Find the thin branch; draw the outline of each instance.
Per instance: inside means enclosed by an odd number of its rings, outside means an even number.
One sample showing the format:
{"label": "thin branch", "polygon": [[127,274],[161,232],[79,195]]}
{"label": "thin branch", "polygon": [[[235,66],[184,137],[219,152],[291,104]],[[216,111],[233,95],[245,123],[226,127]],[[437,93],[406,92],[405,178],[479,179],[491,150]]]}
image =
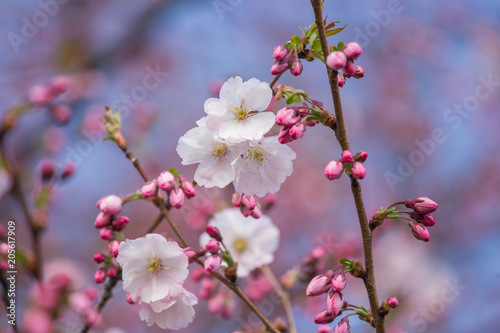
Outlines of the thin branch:
{"label": "thin branch", "polygon": [[[354,199],[362,235],[365,260],[365,266],[366,274],[363,280],[368,296],[376,330],[377,333],[385,333],[384,319],[380,314],[378,310],[379,306],[375,280],[372,245],[372,233],[369,226],[364,206],[361,186],[358,180],[351,177],[351,189]],[[337,71],[331,69],[325,65],[327,70],[334,105],[337,127],[336,136],[342,150],[350,150],[345,127],[339,90],[337,79]],[[322,0],[310,0],[314,11],[316,23],[324,57],[328,56],[329,50],[323,23],[322,4]]]}
{"label": "thin branch", "polygon": [[272,271],[266,264],[265,266],[261,267],[261,270],[264,275],[271,284],[278,297],[280,297],[285,314],[288,323],[288,327],[289,333],[297,333],[297,329],[295,324],[291,302],[288,293],[284,290]]}

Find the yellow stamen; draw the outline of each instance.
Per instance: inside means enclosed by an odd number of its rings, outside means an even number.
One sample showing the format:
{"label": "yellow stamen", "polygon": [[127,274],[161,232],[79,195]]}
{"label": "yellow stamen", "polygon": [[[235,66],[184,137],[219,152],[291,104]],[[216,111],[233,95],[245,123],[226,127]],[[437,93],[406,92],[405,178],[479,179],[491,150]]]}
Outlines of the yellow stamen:
{"label": "yellow stamen", "polygon": [[237,250],[235,251],[241,252],[245,251],[247,247],[247,243],[245,239],[243,238],[237,238],[234,243],[234,248]]}
{"label": "yellow stamen", "polygon": [[234,119],[238,121],[242,121],[246,119],[250,116],[249,111],[242,105],[239,107],[235,107],[233,112],[234,116]]}
{"label": "yellow stamen", "polygon": [[260,147],[255,146],[248,149],[248,158],[252,159],[253,163],[258,165],[261,166],[267,161],[269,154],[267,153]]}
{"label": "yellow stamen", "polygon": [[155,255],[154,257],[149,259],[148,262],[147,267],[149,274],[154,275],[158,275],[160,271],[164,268],[161,260]]}
{"label": "yellow stamen", "polygon": [[229,152],[229,148],[223,143],[217,143],[212,147],[211,154],[216,160],[225,160],[226,158],[226,156]]}

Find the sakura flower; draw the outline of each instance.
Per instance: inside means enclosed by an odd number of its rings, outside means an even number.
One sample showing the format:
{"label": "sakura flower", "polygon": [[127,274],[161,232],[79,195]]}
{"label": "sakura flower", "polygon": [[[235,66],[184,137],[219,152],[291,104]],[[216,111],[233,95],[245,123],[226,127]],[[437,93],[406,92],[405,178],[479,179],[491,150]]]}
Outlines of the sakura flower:
{"label": "sakura flower", "polygon": [[194,180],[200,185],[207,187],[215,187],[223,188],[235,179],[235,168],[241,161],[240,155],[244,152],[247,144],[229,144],[226,140],[222,139],[212,130],[208,129],[205,125],[205,117],[196,122],[200,126],[190,130],[183,136],[179,140],[177,150],[179,156],[183,159],[182,164],[187,165],[196,163],[200,163],[194,175]]}
{"label": "sakura flower", "polygon": [[149,327],[155,324],[164,329],[178,330],[179,329],[184,328],[193,321],[195,313],[193,306],[198,303],[196,296],[184,289],[175,297],[167,297],[163,299],[149,303],[141,303],[140,316],[141,320],[146,322]]}
{"label": "sakura flower", "polygon": [[[242,216],[238,208],[229,208],[215,214],[213,218],[209,221],[209,226],[218,228],[226,246],[234,260],[238,262],[237,274],[239,278],[248,276],[251,271],[257,268],[270,263],[274,260],[274,253],[278,246],[279,238],[279,231],[268,216],[262,215],[260,219],[256,219]],[[210,240],[210,236],[206,232],[200,236],[200,243],[203,247]]]}
{"label": "sakura flower", "polygon": [[269,84],[253,78],[245,82],[242,81],[241,77],[236,76],[228,79],[223,85],[220,91],[219,98],[211,98],[206,101],[204,105],[204,110],[208,114],[206,124],[209,129],[217,131],[222,138],[235,143],[247,140],[258,140],[271,129],[275,121],[275,115],[271,112],[258,112],[266,109],[271,101],[273,94]]}
{"label": "sakura flower", "polygon": [[290,176],[293,170],[293,166],[292,162],[296,157],[295,153],[289,146],[280,144],[277,136],[264,138],[257,142],[250,142],[250,146],[247,150],[244,160],[238,167],[237,172],[237,176],[234,183],[236,191],[242,193],[255,195],[262,197],[269,193],[273,194],[277,192],[282,184],[288,176]]}
{"label": "sakura flower", "polygon": [[123,289],[129,293],[135,302],[141,301],[147,303],[157,301],[169,296],[174,296],[182,292],[182,284],[188,275],[188,259],[177,243],[168,241],[162,236],[158,234],[147,234],[146,236],[132,240],[122,241],[119,246],[117,261],[122,268],[123,282]]}

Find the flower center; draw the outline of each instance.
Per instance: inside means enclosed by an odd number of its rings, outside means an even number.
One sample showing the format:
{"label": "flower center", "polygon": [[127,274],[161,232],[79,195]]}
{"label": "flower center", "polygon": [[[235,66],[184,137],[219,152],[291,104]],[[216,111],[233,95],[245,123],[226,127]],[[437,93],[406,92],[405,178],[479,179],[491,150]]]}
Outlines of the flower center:
{"label": "flower center", "polygon": [[269,154],[263,149],[260,147],[256,146],[248,149],[248,157],[246,158],[250,158],[253,162],[254,165],[263,166],[261,165],[265,164],[268,158]]}
{"label": "flower center", "polygon": [[239,107],[235,107],[233,111],[234,117],[234,119],[238,121],[242,121],[246,119],[250,116],[249,111],[242,105]]}
{"label": "flower center", "polygon": [[245,251],[247,247],[247,243],[245,239],[243,238],[239,238],[234,241],[234,248],[235,248],[237,252],[241,252]]}
{"label": "flower center", "polygon": [[155,255],[154,257],[149,259],[147,263],[148,263],[147,266],[148,272],[152,275],[158,275],[159,273],[164,267],[161,260]]}
{"label": "flower center", "polygon": [[229,152],[229,148],[223,143],[219,143],[221,142],[217,143],[212,147],[211,154],[215,159],[220,161],[226,159],[226,156]]}

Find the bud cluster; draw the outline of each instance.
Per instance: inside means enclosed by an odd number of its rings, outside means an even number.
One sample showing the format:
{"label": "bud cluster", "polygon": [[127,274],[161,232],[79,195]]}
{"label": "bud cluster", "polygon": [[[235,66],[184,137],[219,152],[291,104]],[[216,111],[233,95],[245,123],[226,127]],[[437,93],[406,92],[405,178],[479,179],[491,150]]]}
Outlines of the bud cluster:
{"label": "bud cluster", "polygon": [[175,170],[171,171],[165,170],[155,179],[144,184],[141,189],[141,194],[143,198],[151,198],[155,197],[160,189],[166,192],[171,206],[178,209],[182,207],[186,198],[189,199],[195,196],[196,192],[193,183],[182,176],[178,175]]}
{"label": "bud cluster", "polygon": [[258,199],[253,195],[247,195],[241,194],[235,191],[232,197],[232,202],[235,207],[240,208],[242,215],[246,217],[251,216],[257,219],[261,218],[262,212],[261,205]]}
{"label": "bud cluster", "polygon": [[412,233],[416,239],[421,240],[427,242],[430,240],[430,234],[427,227],[431,227],[435,225],[435,218],[432,216],[430,214],[436,211],[439,205],[427,197],[420,197],[412,201],[409,199],[405,201],[405,206],[413,210],[409,215],[412,220],[408,222],[412,232]]}
{"label": "bud cluster", "polygon": [[354,178],[359,180],[364,178],[366,174],[366,169],[363,163],[366,161],[368,154],[365,152],[359,152],[354,155],[350,151],[346,150],[342,152],[341,159],[329,162],[325,168],[324,173],[326,177],[330,180],[334,180],[340,178],[344,171],[345,170]]}
{"label": "bud cluster", "polygon": [[343,87],[345,83],[345,79],[353,77],[357,79],[364,77],[364,72],[363,68],[359,65],[354,65],[354,60],[358,58],[362,53],[362,48],[357,42],[351,42],[344,46],[340,44],[336,51],[332,52],[327,56],[326,60],[326,64],[331,68],[337,71],[342,70],[343,73],[338,73],[337,76],[339,86]]}
{"label": "bud cluster", "polygon": [[298,56],[297,50],[295,46],[288,47],[283,45],[279,45],[274,48],[273,54],[273,58],[276,60],[272,66],[270,71],[272,75],[281,75],[289,69],[293,76],[297,76],[301,74],[303,69],[303,66]]}

